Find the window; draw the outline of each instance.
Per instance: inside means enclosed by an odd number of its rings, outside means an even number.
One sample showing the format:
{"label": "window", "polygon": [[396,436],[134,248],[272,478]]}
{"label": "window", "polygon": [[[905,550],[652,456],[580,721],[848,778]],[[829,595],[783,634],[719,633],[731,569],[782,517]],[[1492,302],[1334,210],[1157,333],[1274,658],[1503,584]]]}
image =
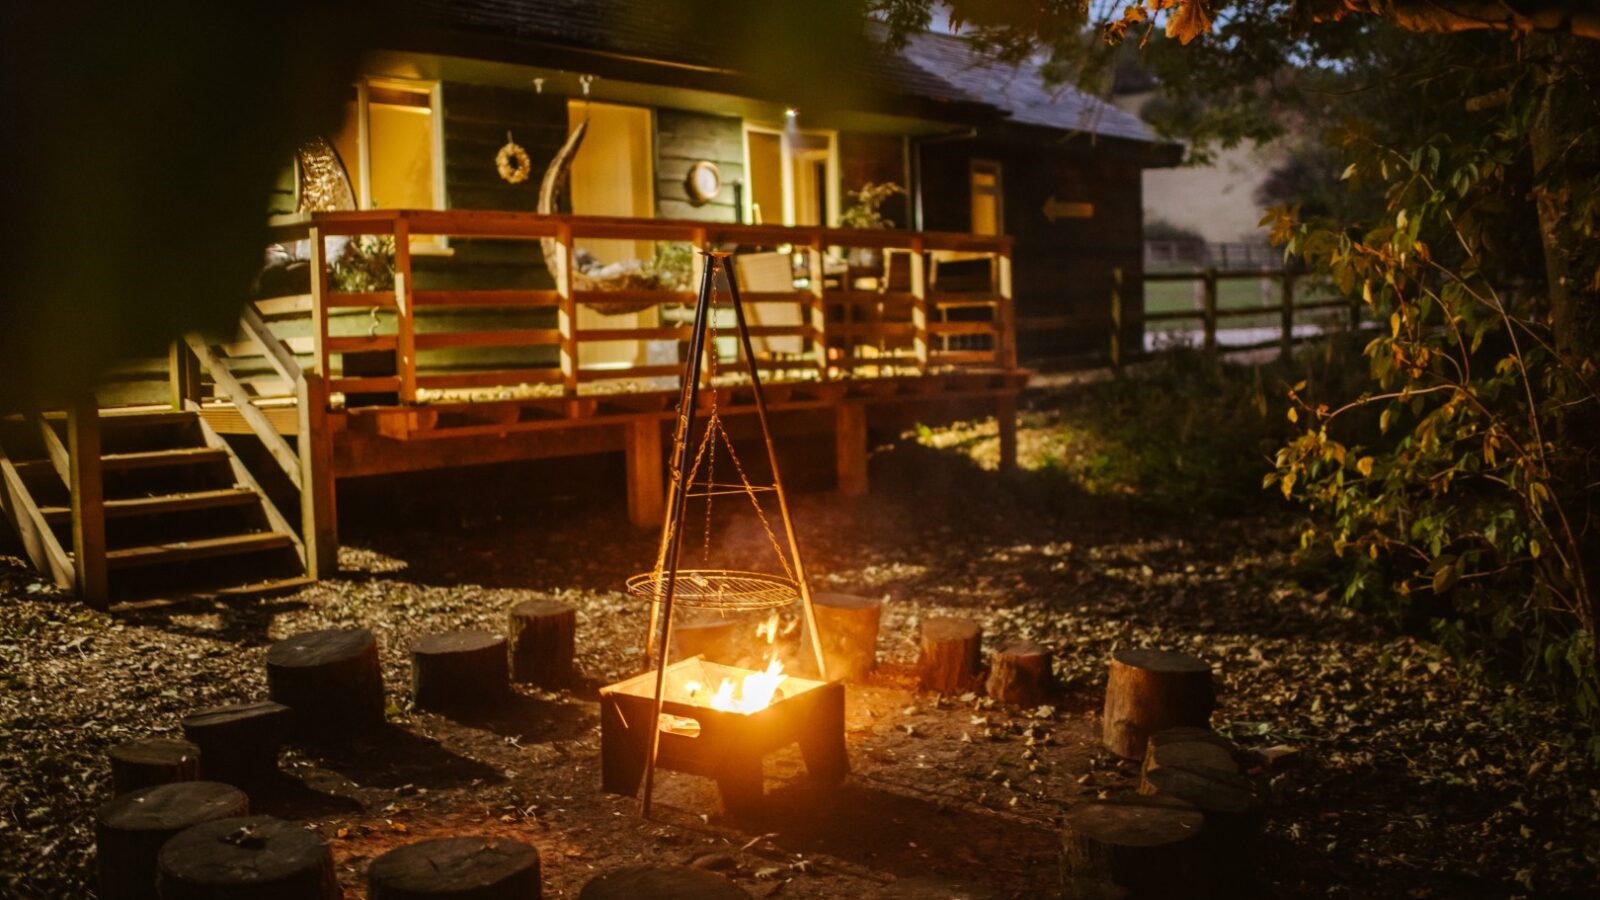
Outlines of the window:
{"label": "window", "polygon": [[796,225],[831,225],[837,223],[838,189],[837,137],[833,131],[780,129],[746,123],[745,129],[746,183],[746,220],[754,223]]}
{"label": "window", "polygon": [[439,208],[443,206],[443,169],[440,162],[442,140],[438,111],[438,87],[436,83],[393,79],[368,78],[352,86],[343,123],[333,142],[349,172],[359,206],[364,209],[383,208]]}
{"label": "window", "polygon": [[972,160],[970,170],[971,212],[971,232],[980,235],[1001,235],[1004,229],[1002,194],[1002,175],[1000,162],[986,160]]}

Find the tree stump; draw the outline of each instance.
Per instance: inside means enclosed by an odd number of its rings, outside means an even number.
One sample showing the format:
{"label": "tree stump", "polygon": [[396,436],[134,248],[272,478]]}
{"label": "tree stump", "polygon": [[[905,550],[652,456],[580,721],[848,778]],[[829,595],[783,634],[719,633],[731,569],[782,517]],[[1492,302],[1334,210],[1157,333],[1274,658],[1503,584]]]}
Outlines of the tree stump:
{"label": "tree stump", "polygon": [[742,888],[725,878],[712,872],[685,866],[665,865],[652,866],[640,865],[613,870],[590,879],[579,892],[578,900],[695,900],[750,900],[751,895]]}
{"label": "tree stump", "polygon": [[461,630],[419,637],[411,646],[413,670],[413,700],[416,708],[441,712],[482,710],[502,702],[509,692],[509,670],[505,639],[490,632],[478,630]]}
{"label": "tree stump", "polygon": [[198,780],[200,776],[200,750],[194,743],[185,740],[166,738],[144,738],[117,745],[108,752],[115,794],[121,794],[156,785]]}
{"label": "tree stump", "polygon": [[1103,743],[1111,751],[1124,758],[1140,759],[1144,756],[1150,735],[1175,726],[1207,727],[1215,703],[1210,665],[1193,655],[1161,650],[1129,649],[1113,653],[1107,687],[1103,721]]}
{"label": "tree stump", "polygon": [[173,837],[160,849],[158,883],[162,900],[337,900],[342,896],[329,847],[319,835],[299,825],[269,816],[221,819],[194,826]]}
{"label": "tree stump", "polygon": [[106,900],[156,899],[157,857],[163,843],[184,829],[208,821],[247,814],[248,798],[237,788],[216,782],[188,781],[149,787],[123,794],[99,807],[96,818],[97,865],[100,897]]}
{"label": "tree stump", "polygon": [[544,688],[560,688],[571,684],[574,674],[576,610],[567,604],[545,600],[528,600],[513,606],[509,612],[508,635],[510,645],[512,678],[518,682],[531,683]]}
{"label": "tree stump", "polygon": [[1148,784],[1149,773],[1154,769],[1165,766],[1198,767],[1238,773],[1237,749],[1230,741],[1206,729],[1180,727],[1160,731],[1150,736],[1141,769],[1140,794],[1154,794],[1158,790]]}
{"label": "tree stump", "polygon": [[541,890],[539,854],[534,847],[517,841],[472,836],[424,840],[391,850],[374,860],[368,870],[370,900],[416,900],[458,898],[462,900],[538,900]]}
{"label": "tree stump", "polygon": [[291,712],[287,706],[271,701],[261,701],[204,709],[184,717],[181,722],[185,736],[201,749],[201,773],[207,779],[248,788],[264,784],[276,774],[278,755],[290,727]]}
{"label": "tree stump", "polygon": [[266,661],[269,698],[293,710],[293,728],[300,737],[312,740],[331,739],[379,726],[384,722],[385,704],[377,641],[368,629],[328,629],[296,635],[274,643],[267,653]]}
{"label": "tree stump", "polygon": [[[820,593],[813,596],[813,606],[829,680],[856,680],[873,671],[877,664],[876,650],[881,617],[882,603],[881,599],[834,593]],[[811,646],[809,632],[806,632],[801,658],[809,670],[815,670],[815,653]]]}
{"label": "tree stump", "polygon": [[1055,693],[1056,685],[1052,665],[1052,654],[1045,647],[1030,641],[1013,641],[1003,646],[990,656],[990,671],[987,681],[987,694],[997,701],[1014,706],[1033,707],[1045,704]]}
{"label": "tree stump", "polygon": [[1128,796],[1079,803],[1065,813],[1062,837],[1061,871],[1064,884],[1110,882],[1135,897],[1206,896],[1199,842],[1205,820],[1199,810],[1176,798]]}
{"label": "tree stump", "polygon": [[755,625],[749,617],[717,618],[698,621],[675,622],[672,631],[672,651],[669,658],[674,661],[700,655],[709,661],[732,665],[742,662],[748,648],[753,647]]}
{"label": "tree stump", "polygon": [[933,617],[923,621],[920,629],[921,649],[918,667],[920,684],[923,690],[945,693],[956,693],[968,690],[978,682],[982,629],[976,622],[966,619],[943,617]]}

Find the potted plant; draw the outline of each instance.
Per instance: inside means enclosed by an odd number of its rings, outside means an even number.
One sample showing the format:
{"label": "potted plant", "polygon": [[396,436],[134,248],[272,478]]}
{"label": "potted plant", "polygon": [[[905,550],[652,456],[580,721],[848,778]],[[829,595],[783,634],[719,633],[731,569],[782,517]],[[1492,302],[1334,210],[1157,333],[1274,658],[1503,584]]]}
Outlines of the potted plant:
{"label": "potted plant", "polygon": [[[858,190],[845,192],[850,201],[840,212],[841,227],[867,229],[885,229],[894,224],[883,215],[882,204],[895,194],[904,194],[904,188],[893,182],[866,182]],[[858,248],[850,248],[849,262],[854,267],[865,269],[878,269],[881,265],[881,254],[877,248]]]}

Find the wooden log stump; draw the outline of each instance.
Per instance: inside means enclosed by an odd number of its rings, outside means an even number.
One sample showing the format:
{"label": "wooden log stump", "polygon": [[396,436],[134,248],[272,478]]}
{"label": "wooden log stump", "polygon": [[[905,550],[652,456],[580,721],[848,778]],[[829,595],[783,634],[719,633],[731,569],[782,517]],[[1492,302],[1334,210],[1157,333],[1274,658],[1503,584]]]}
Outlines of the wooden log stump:
{"label": "wooden log stump", "polygon": [[115,794],[122,794],[148,787],[176,782],[193,781],[200,779],[200,751],[197,745],[187,740],[167,738],[146,738],[121,743],[108,752]]}
{"label": "wooden log stump", "polygon": [[160,849],[158,881],[161,900],[337,900],[342,897],[329,847],[320,836],[298,824],[267,816],[221,819],[194,826],[173,837]]}
{"label": "wooden log stump", "polygon": [[369,897],[374,900],[535,900],[541,896],[540,857],[535,847],[516,841],[472,836],[421,841],[391,850],[374,860],[368,870]]}
{"label": "wooden log stump", "polygon": [[751,895],[738,885],[715,873],[685,866],[665,865],[648,866],[640,865],[613,870],[590,879],[579,892],[578,900],[684,900],[750,900]]}
{"label": "wooden log stump", "polygon": [[157,856],[164,842],[185,829],[208,821],[244,815],[248,812],[248,798],[238,788],[215,782],[189,781],[149,787],[126,793],[100,806],[96,816],[97,869],[100,897],[106,900],[143,900],[157,898]]}
{"label": "wooden log stump", "polygon": [[291,712],[288,707],[271,700],[203,709],[184,717],[180,722],[186,738],[198,746],[201,752],[201,774],[208,780],[219,781],[248,789],[267,783],[277,773],[278,755],[291,725]]}
{"label": "wooden log stump", "polygon": [[709,661],[738,666],[749,647],[753,647],[755,624],[747,617],[719,618],[696,621],[691,620],[673,624],[671,661],[700,655]]}
{"label": "wooden log stump", "polygon": [[1153,769],[1165,766],[1199,767],[1238,773],[1237,748],[1231,741],[1203,728],[1180,727],[1160,731],[1150,736],[1141,769],[1140,794],[1156,793],[1157,789],[1148,784],[1148,776]]}
{"label": "wooden log stump", "polygon": [[[829,680],[855,681],[871,672],[877,667],[876,651],[881,618],[882,603],[881,599],[834,593],[820,593],[813,596],[813,604]],[[802,661],[808,671],[815,671],[814,654],[807,631],[802,652]]]}
{"label": "wooden log stump", "polygon": [[981,627],[973,620],[945,617],[933,617],[923,621],[920,629],[921,649],[918,667],[920,684],[923,690],[945,693],[956,693],[968,690],[978,682],[982,633]]}
{"label": "wooden log stump", "polygon": [[1104,745],[1119,756],[1130,759],[1140,759],[1144,756],[1150,735],[1175,726],[1206,727],[1215,702],[1210,665],[1200,658],[1177,652],[1146,649],[1125,649],[1113,653],[1106,693],[1102,735]]}
{"label": "wooden log stump", "polygon": [[1133,897],[1206,896],[1209,882],[1205,875],[1199,841],[1205,821],[1201,812],[1183,801],[1168,797],[1125,796],[1079,803],[1066,812],[1063,824],[1061,870],[1064,885],[1110,882]]}
{"label": "wooden log stump", "polygon": [[1030,641],[1013,641],[1003,646],[990,656],[990,670],[986,686],[987,694],[995,700],[1012,706],[1033,707],[1045,704],[1054,696],[1056,687],[1050,651],[1038,644]]}
{"label": "wooden log stump", "polygon": [[518,682],[531,683],[544,688],[561,688],[571,684],[574,674],[576,610],[567,604],[545,600],[529,600],[517,604],[509,610],[508,637],[510,646],[512,678]]}
{"label": "wooden log stump", "polygon": [[482,711],[504,701],[509,692],[509,670],[505,638],[480,630],[461,630],[419,637],[411,646],[413,698],[415,708],[441,712]]}
{"label": "wooden log stump", "polygon": [[385,704],[377,641],[368,629],[328,629],[295,635],[273,644],[267,653],[266,662],[269,698],[293,710],[293,729],[299,737],[314,741],[332,739],[376,728],[384,722]]}

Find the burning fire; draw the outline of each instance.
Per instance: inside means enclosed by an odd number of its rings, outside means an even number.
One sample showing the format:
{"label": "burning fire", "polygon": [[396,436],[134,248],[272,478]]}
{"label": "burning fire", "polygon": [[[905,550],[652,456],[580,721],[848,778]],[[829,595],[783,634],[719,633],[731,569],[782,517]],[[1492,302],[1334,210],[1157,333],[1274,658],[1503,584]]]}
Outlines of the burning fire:
{"label": "burning fire", "polygon": [[[751,714],[770,706],[787,676],[781,662],[769,652],[767,668],[763,671],[750,673],[735,683],[732,679],[724,678],[715,692],[707,699],[701,699],[705,688],[700,682],[692,680],[685,683],[684,687],[691,701],[704,703],[715,710]],[[773,644],[778,632],[779,618],[775,613],[756,628],[757,636],[765,638],[769,646]]]}

